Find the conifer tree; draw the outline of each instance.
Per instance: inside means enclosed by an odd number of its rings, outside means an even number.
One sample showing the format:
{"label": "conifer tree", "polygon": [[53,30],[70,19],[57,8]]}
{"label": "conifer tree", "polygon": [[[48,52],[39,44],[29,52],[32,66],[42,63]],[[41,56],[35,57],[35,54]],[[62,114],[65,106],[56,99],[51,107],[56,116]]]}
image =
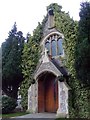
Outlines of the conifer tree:
{"label": "conifer tree", "polygon": [[23,33],[21,31],[17,31],[17,29],[16,22],[13,27],[9,33],[9,35],[5,42],[3,43],[2,44],[2,88],[5,93],[9,96],[14,97],[12,98],[17,98],[17,94],[18,88],[23,79],[23,76],[21,66],[21,61],[22,61],[21,57],[24,43],[24,39],[26,38],[23,37]]}
{"label": "conifer tree", "polygon": [[79,79],[85,86],[90,86],[90,2],[83,2],[82,4],[81,2],[81,7],[79,15],[80,15],[79,28],[79,35],[77,43],[77,49],[76,54],[77,52],[76,57],[76,65],[77,75]]}

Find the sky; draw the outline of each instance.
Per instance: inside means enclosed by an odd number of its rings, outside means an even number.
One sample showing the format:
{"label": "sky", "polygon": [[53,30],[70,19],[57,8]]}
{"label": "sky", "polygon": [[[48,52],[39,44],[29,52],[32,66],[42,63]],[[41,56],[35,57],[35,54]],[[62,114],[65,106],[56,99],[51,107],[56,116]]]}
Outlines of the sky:
{"label": "sky", "polygon": [[8,34],[14,24],[15,21],[17,25],[17,30],[20,31],[22,31],[24,36],[25,37],[28,32],[31,34],[32,34],[34,29],[37,27],[38,23],[38,22],[42,22],[43,19],[47,12],[46,8],[49,4],[54,3],[58,3],[59,6],[60,4],[63,8],[62,10],[66,12],[69,12],[71,18],[73,17],[74,20],[79,20],[79,17],[80,3],[85,0],[0,0],[0,47],[3,41],[4,42],[7,37],[8,39]]}

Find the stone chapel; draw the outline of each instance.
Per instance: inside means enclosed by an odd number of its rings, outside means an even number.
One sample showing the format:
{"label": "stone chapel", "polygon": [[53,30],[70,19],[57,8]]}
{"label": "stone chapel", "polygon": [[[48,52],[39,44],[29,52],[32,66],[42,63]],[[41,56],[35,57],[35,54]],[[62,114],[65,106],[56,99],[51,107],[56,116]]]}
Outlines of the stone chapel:
{"label": "stone chapel", "polygon": [[64,60],[65,55],[64,51],[63,46],[64,35],[55,28],[54,23],[54,13],[52,9],[49,9],[48,12],[48,19],[45,25],[45,27],[43,33],[43,38],[41,41],[40,45],[42,50],[41,55],[41,59],[40,57],[39,63],[36,69],[34,76],[35,83],[32,84],[28,90],[28,111],[32,112],[33,113],[44,113],[42,112],[56,113],[56,115],[65,117],[69,117],[68,104],[68,93],[70,89],[70,88],[67,83],[67,79],[69,75],[69,74],[62,61],[63,58]]}

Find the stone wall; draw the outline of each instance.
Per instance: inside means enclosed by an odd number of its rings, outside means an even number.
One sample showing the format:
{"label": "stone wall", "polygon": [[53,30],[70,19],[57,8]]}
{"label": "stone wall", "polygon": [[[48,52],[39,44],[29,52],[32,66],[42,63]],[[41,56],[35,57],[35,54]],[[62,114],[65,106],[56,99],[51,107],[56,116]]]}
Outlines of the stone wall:
{"label": "stone wall", "polygon": [[70,89],[68,85],[67,87],[67,83],[58,81],[58,94],[59,98],[58,96],[59,100],[58,98],[59,104],[59,106],[57,112],[57,116],[60,117],[69,117],[68,106],[68,90]]}
{"label": "stone wall", "polygon": [[31,85],[28,91],[28,111],[34,113],[38,112],[38,82],[36,80],[36,83]]}

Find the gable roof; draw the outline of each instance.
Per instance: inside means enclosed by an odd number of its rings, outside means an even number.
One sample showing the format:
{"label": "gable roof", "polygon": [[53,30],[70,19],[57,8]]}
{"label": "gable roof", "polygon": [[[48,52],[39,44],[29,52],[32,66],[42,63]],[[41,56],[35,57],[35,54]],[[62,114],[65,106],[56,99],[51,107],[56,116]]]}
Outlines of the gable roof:
{"label": "gable roof", "polygon": [[50,58],[48,62],[44,62],[42,61],[38,66],[36,70],[34,75],[34,79],[38,79],[38,78],[42,73],[46,72],[50,72],[56,76],[57,76],[57,77],[62,75],[63,76],[68,76],[68,72],[65,67],[61,67],[63,66],[61,65],[59,60],[52,58],[51,60]]}

